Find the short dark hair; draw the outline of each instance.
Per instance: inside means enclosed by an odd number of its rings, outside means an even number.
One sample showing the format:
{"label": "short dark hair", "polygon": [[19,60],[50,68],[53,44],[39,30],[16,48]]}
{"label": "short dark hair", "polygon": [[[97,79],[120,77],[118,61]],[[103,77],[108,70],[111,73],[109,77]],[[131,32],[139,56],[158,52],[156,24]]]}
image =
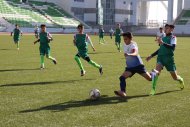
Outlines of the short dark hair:
{"label": "short dark hair", "polygon": [[20,25],[16,24],[15,23],[15,27]]}
{"label": "short dark hair", "polygon": [[128,37],[126,38],[132,39],[133,38],[133,34],[131,32],[127,32],[122,34],[123,37]]}
{"label": "short dark hair", "polygon": [[80,24],[76,27],[79,29],[80,28],[84,28],[84,25],[83,24]]}
{"label": "short dark hair", "polygon": [[164,28],[161,27],[158,29],[162,30]]}
{"label": "short dark hair", "polygon": [[174,25],[170,24],[166,24],[165,27],[169,27],[174,29],[176,27]]}
{"label": "short dark hair", "polygon": [[41,24],[42,25],[39,27],[43,28],[41,27],[46,27],[46,25],[45,24]]}

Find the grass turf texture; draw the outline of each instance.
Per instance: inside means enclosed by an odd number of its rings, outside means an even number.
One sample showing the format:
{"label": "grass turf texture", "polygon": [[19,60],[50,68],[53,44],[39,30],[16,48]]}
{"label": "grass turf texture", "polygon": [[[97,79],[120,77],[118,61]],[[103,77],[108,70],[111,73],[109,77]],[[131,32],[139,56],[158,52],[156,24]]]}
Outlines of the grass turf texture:
{"label": "grass turf texture", "polygon": [[[0,110],[0,126],[5,127],[10,127],[14,126],[23,127],[35,127],[39,126],[44,127],[75,127],[85,127],[96,126],[94,127],[110,126],[117,127],[121,126],[138,127],[147,126],[158,127],[160,126],[165,127],[173,126],[187,127],[190,123],[190,99],[189,80],[190,74],[189,57],[188,52],[190,48],[189,38],[181,37],[178,38],[178,45],[175,54],[175,59],[178,72],[184,79],[187,87],[181,92],[177,87],[177,82],[173,81],[169,73],[165,69],[162,73],[158,81],[157,90],[157,95],[153,96],[148,96],[151,88],[151,83],[136,74],[133,78],[127,80],[127,90],[128,100],[121,99],[115,96],[113,91],[119,89],[119,82],[118,78],[125,68],[125,60],[123,54],[117,51],[113,41],[108,37],[104,37],[107,42],[105,45],[98,45],[98,36],[91,36],[97,52],[93,52],[89,46],[89,52],[91,59],[103,65],[104,71],[103,76],[100,76],[98,70],[94,68],[82,60],[87,73],[84,77],[80,77],[80,71],[74,59],[74,57],[77,52],[72,42],[73,39],[71,35],[54,35],[54,40],[51,44],[51,54],[58,60],[58,64],[54,65],[51,61],[45,59],[46,70],[40,70],[39,44],[33,46],[34,36],[28,35],[23,35],[20,46],[20,51],[17,51],[15,46],[12,41],[12,37],[5,35],[0,35]],[[145,62],[145,57],[157,49],[158,45],[154,41],[154,37],[135,37],[134,40],[138,43],[140,54],[144,61],[146,67],[149,71],[155,67],[156,58],[149,62]],[[92,88],[97,88],[101,91],[102,97],[97,101],[92,101],[88,100],[89,92]]]}

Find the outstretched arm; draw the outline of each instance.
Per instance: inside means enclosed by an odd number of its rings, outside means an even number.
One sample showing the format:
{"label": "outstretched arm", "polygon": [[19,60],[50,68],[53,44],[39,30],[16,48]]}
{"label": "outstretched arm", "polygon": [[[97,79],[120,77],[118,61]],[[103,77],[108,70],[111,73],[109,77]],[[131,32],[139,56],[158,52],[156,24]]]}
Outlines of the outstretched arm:
{"label": "outstretched arm", "polygon": [[89,36],[87,34],[87,41],[90,45],[92,47],[93,51],[96,51],[91,40]]}
{"label": "outstretched arm", "polygon": [[33,43],[35,44],[41,40],[39,39],[34,42]]}
{"label": "outstretched arm", "polygon": [[150,59],[152,58],[158,54],[159,49],[157,50],[149,56],[146,58],[146,61],[152,60]]}

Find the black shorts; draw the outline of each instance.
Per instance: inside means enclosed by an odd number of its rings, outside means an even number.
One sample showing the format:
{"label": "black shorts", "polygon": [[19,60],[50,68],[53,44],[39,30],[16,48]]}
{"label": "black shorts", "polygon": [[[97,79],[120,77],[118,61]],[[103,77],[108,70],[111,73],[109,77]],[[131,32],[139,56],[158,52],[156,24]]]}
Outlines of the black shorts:
{"label": "black shorts", "polygon": [[141,65],[134,67],[130,68],[126,67],[125,71],[131,72],[133,74],[129,77],[132,77],[135,73],[142,74],[146,73],[147,72],[144,66],[145,65]]}

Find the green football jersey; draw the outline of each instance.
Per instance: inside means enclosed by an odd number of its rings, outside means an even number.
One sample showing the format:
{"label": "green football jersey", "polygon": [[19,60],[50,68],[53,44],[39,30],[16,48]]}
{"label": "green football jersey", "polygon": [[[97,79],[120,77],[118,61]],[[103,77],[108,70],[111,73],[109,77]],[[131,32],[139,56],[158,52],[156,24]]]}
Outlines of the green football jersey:
{"label": "green football jersey", "polygon": [[49,44],[49,39],[48,39],[50,36],[51,35],[47,32],[40,32],[39,36],[40,42],[40,48],[49,48],[50,47]]}
{"label": "green football jersey", "polygon": [[115,35],[116,37],[120,37],[122,32],[122,30],[120,29],[116,29],[115,31]]}
{"label": "green football jersey", "polygon": [[21,30],[20,29],[16,29],[16,27],[13,31],[14,36],[13,34],[13,36],[14,40],[18,40],[16,41],[20,40],[21,32]]}
{"label": "green football jersey", "polygon": [[99,29],[99,36],[104,36],[104,30],[103,29]]}
{"label": "green football jersey", "polygon": [[[162,56],[163,55],[169,55],[173,56],[174,54],[174,50],[170,48],[168,48],[162,44],[161,46],[160,44],[160,48],[158,54],[158,55]],[[173,45],[174,43],[176,46],[176,37],[173,35],[169,36],[167,36],[162,38],[162,41],[167,44]]]}
{"label": "green football jersey", "polygon": [[78,50],[78,52],[84,54],[82,53],[87,53],[88,51],[88,44],[87,39],[86,41],[87,35],[85,34],[76,34],[75,36],[76,46]]}

